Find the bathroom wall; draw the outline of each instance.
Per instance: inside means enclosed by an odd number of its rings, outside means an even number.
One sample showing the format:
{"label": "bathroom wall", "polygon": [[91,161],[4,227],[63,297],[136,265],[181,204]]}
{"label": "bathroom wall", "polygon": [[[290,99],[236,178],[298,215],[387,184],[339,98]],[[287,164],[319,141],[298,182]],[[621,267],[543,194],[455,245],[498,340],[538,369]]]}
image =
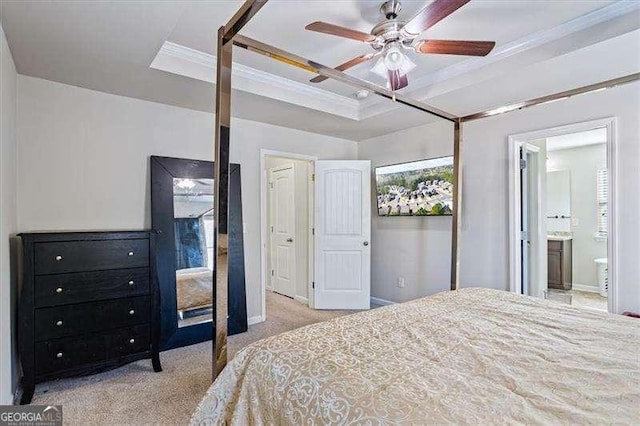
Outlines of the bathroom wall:
{"label": "bathroom wall", "polygon": [[548,152],[547,171],[568,170],[571,176],[571,230],[573,237],[573,281],[574,285],[597,288],[597,274],[594,259],[598,258],[607,257],[607,240],[596,239],[597,223],[596,170],[606,168],[606,143],[581,147]]}

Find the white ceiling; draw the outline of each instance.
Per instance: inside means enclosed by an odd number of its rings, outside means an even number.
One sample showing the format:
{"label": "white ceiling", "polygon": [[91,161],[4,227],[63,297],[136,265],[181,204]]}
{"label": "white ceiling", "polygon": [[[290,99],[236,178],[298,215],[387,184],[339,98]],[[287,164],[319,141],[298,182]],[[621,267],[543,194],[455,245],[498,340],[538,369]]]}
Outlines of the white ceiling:
{"label": "white ceiling", "polygon": [[[0,18],[19,73],[101,91],[205,111],[213,111],[213,69],[216,32],[236,11],[242,1],[61,1],[51,2],[2,0]],[[539,0],[535,2],[492,0],[477,0],[471,2],[425,33],[423,37],[436,38],[496,40],[497,46],[487,58],[471,58],[443,55],[422,55],[416,59],[418,66],[410,75],[410,86],[404,90],[412,96],[451,112],[461,114],[595,82],[640,71],[640,2]],[[234,73],[234,116],[356,140],[360,140],[431,121],[432,117],[372,96],[361,102],[351,97],[356,89],[330,80],[315,86],[307,81],[315,75],[249,52],[234,48],[234,61],[242,66],[240,77]],[[243,34],[327,65],[334,65],[371,50],[366,44],[303,30],[312,21],[321,20],[368,32],[382,16],[377,12],[381,1],[355,0],[296,2],[285,0],[271,0],[243,30]],[[165,71],[149,68],[166,41],[196,55],[183,56],[178,67],[173,62]],[[401,17],[408,18],[430,2],[404,0]],[[368,70],[368,65],[363,64],[349,73],[382,85]]]}

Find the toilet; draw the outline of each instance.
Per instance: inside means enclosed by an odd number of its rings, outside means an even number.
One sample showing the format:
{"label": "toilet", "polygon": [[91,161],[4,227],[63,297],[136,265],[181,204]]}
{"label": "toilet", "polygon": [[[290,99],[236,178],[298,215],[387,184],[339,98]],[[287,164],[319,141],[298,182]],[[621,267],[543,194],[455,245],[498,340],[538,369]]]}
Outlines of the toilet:
{"label": "toilet", "polygon": [[599,294],[603,297],[608,297],[608,258],[595,258],[594,261],[596,265],[598,281],[599,290]]}

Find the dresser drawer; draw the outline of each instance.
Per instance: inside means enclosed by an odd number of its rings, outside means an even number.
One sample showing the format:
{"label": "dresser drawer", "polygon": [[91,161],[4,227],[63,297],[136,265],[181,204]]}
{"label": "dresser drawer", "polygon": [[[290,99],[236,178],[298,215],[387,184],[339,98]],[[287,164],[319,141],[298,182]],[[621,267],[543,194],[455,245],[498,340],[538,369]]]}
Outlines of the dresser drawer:
{"label": "dresser drawer", "polygon": [[149,294],[150,290],[149,268],[135,268],[133,269],[116,270],[50,275],[35,276],[35,289],[34,294],[36,307],[54,306],[82,302],[86,302]]}
{"label": "dresser drawer", "polygon": [[63,370],[132,354],[148,351],[150,344],[150,328],[148,324],[114,330],[109,332],[70,338],[55,339],[36,343],[35,348],[35,362],[36,374],[40,376],[49,373]]}
{"label": "dresser drawer", "polygon": [[103,270],[132,268],[149,266],[149,239],[124,239],[118,240],[55,242],[35,243],[35,275]]}
{"label": "dresser drawer", "polygon": [[35,341],[41,341],[92,332],[101,331],[150,322],[150,297],[145,296],[106,301],[36,309],[35,314]]}

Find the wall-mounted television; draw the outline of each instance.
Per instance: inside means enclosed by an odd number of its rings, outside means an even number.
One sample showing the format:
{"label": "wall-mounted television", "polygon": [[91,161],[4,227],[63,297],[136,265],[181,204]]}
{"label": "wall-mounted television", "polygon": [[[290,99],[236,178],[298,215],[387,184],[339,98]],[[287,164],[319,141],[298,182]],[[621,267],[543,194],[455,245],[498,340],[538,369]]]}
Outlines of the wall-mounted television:
{"label": "wall-mounted television", "polygon": [[377,208],[379,216],[445,216],[452,215],[453,201],[453,157],[449,156],[379,167],[375,168],[377,196]]}

